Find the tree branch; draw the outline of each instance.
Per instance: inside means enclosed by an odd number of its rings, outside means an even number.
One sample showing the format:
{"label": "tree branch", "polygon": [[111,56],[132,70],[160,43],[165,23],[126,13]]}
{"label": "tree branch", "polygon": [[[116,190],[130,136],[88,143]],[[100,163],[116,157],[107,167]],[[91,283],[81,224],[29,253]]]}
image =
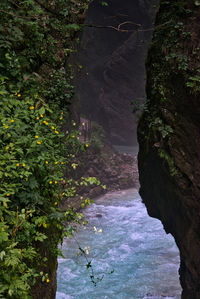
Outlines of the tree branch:
{"label": "tree branch", "polygon": [[41,6],[43,9],[52,14],[57,16],[58,17],[64,18],[65,17],[54,10],[50,8],[45,5],[40,1],[38,0],[34,0],[37,4]]}
{"label": "tree branch", "polygon": [[35,16],[29,16],[31,17],[26,16],[22,16],[11,13],[4,10],[0,9],[0,13],[1,12],[5,14],[9,15],[13,17],[25,19],[31,20],[32,19],[38,19],[42,17],[44,17],[44,15],[40,16],[39,15]]}
{"label": "tree branch", "polygon": [[120,32],[129,33],[131,32],[142,31],[140,32],[145,31],[149,31],[153,30],[153,28],[149,29],[121,29],[122,26],[126,24],[131,24],[135,25],[139,27],[143,27],[141,26],[143,25],[139,24],[133,22],[127,21],[128,22],[124,22],[118,25],[117,27],[111,26],[107,25],[109,26],[104,25],[106,26],[99,25],[89,24],[83,24],[84,27],[98,28],[103,29],[110,29]]}
{"label": "tree branch", "polygon": [[[145,32],[152,31],[159,28],[171,23],[171,21],[168,21],[162,24],[151,28],[143,29],[141,27],[142,27],[142,24],[139,24],[129,21],[121,23],[116,27],[112,26],[107,25],[109,26],[103,25],[105,26],[100,25],[88,24],[84,24],[81,26],[86,27],[96,28],[105,29],[111,29],[120,32],[124,32],[128,33],[135,32]],[[134,29],[121,29],[122,26],[126,24],[131,24],[136,25],[142,29]]]}

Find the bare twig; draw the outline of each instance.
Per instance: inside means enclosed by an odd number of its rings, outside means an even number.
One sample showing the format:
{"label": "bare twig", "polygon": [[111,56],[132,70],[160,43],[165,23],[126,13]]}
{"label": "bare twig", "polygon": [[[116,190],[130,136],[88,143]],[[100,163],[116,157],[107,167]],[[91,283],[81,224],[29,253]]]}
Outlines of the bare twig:
{"label": "bare twig", "polygon": [[131,21],[126,21],[118,25],[117,29],[120,31],[122,26],[128,24],[130,24],[140,27],[143,25],[135,23]]}
{"label": "bare twig", "polygon": [[[88,24],[84,24],[81,26],[86,27],[87,27],[103,29],[108,29],[115,30],[115,31],[128,33],[135,32],[146,32],[155,30],[160,28],[166,25],[166,24],[170,24],[171,21],[168,21],[162,24],[151,28],[143,29],[141,28],[142,26],[142,24],[138,24],[130,21],[126,21],[126,22],[121,23],[116,27],[108,25],[109,26],[103,25],[105,26],[100,25]],[[122,26],[126,24],[132,24],[138,27],[140,28],[133,29],[121,29]]]}
{"label": "bare twig", "polygon": [[140,32],[144,31],[148,31],[153,30],[153,28],[149,29],[131,29],[133,30],[125,29],[120,29],[120,24],[118,27],[110,26],[92,25],[94,24],[85,24],[82,26],[87,27],[102,29],[109,29],[114,30],[119,32],[128,33],[140,31]]}
{"label": "bare twig", "polygon": [[123,29],[121,28],[123,25],[130,24],[134,25],[138,27],[140,27],[143,25],[135,23],[131,21],[128,21],[121,23],[116,27],[110,25],[106,26],[100,25],[89,24],[85,24],[82,26],[95,28],[106,29],[110,29],[115,30],[119,32],[124,32],[128,33],[129,32],[134,32],[139,30],[135,29],[132,30],[128,29]]}

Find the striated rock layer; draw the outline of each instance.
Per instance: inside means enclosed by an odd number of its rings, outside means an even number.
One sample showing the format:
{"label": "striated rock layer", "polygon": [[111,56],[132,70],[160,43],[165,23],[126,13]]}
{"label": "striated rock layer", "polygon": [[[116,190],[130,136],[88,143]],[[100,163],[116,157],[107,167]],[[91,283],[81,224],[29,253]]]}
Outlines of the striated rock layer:
{"label": "striated rock layer", "polygon": [[152,44],[149,50],[147,62],[147,104],[138,129],[138,139],[140,147],[139,154],[139,173],[141,186],[140,193],[150,215],[161,220],[167,233],[171,233],[174,237],[180,251],[180,279],[183,290],[182,299],[200,299],[200,293],[200,84],[200,10],[199,1],[175,1],[161,1],[156,20],[156,24]]}

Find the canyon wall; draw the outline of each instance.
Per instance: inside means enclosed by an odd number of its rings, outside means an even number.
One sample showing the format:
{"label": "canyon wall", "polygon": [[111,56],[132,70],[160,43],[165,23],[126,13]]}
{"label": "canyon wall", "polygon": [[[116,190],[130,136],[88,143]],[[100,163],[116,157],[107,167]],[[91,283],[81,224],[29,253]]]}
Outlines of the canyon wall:
{"label": "canyon wall", "polygon": [[[158,1],[143,1],[139,0],[135,1],[129,0],[124,1],[118,0],[113,0],[107,1],[109,6],[102,6],[97,0],[92,2],[89,7],[86,19],[86,24],[91,24],[93,27],[86,27],[82,35],[79,60],[81,70],[77,79],[77,90],[76,95],[80,104],[80,111],[87,119],[94,120],[104,127],[107,136],[113,144],[122,144],[127,145],[136,143],[136,137],[137,117],[133,115],[132,110],[131,102],[138,100],[140,104],[144,101],[145,95],[145,73],[144,62],[146,57],[148,44],[152,33],[152,21],[155,10],[153,4]],[[121,32],[120,30],[127,30],[127,32]],[[121,26],[119,31],[117,29],[119,25]],[[109,28],[110,25],[115,28]]]}
{"label": "canyon wall", "polygon": [[150,216],[155,217],[161,220],[167,233],[171,233],[174,237],[180,251],[180,279],[183,290],[182,299],[200,299],[200,293],[200,194],[200,67],[200,1],[160,1],[160,7],[157,15],[153,40],[150,48],[146,65],[147,69],[147,103],[139,124],[138,133],[139,149],[139,171],[141,187],[140,193]]}

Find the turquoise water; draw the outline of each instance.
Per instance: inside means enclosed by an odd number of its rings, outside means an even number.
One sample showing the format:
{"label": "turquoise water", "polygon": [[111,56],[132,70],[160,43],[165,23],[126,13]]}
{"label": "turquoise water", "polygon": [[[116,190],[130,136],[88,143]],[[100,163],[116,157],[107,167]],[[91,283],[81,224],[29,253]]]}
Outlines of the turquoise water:
{"label": "turquoise water", "polygon": [[134,155],[137,155],[138,153],[138,147],[139,147],[138,145],[132,146],[127,146],[113,145],[114,148],[121,153],[126,153]]}
{"label": "turquoise water", "polygon": [[[181,289],[178,276],[179,260],[179,255],[178,250],[173,239],[170,235],[166,235],[159,221],[148,216],[145,208],[136,190],[132,189],[105,195],[96,200],[94,204],[87,208],[84,213],[89,222],[86,230],[81,229],[76,235],[74,239],[65,240],[62,248],[65,258],[59,258],[58,277],[58,284],[57,299],[101,299],[105,298],[114,299],[171,298],[180,298]],[[87,262],[83,256],[77,258],[76,255],[79,245],[83,248],[88,247],[89,254],[87,256],[89,261],[92,261],[93,269],[95,276],[100,278],[104,275],[103,279],[95,286],[90,280],[90,275],[86,267]],[[113,268],[115,273],[109,274]],[[103,232],[96,233],[95,230],[99,230]]]}

